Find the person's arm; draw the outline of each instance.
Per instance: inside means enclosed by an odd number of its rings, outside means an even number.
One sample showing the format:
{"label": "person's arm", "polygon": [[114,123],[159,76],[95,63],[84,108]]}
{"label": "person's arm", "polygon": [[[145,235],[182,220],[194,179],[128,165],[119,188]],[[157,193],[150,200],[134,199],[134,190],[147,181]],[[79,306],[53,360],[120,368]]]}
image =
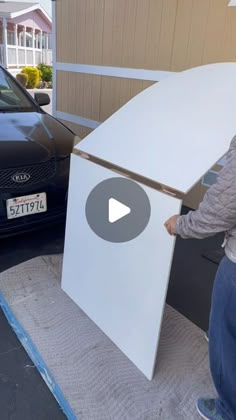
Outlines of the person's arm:
{"label": "person's arm", "polygon": [[220,172],[216,183],[209,188],[205,195],[203,200],[196,211],[191,211],[186,215],[178,217],[174,216],[166,222],[165,226],[170,234],[179,234],[183,239],[191,238],[195,238],[199,239],[214,235],[215,233],[226,231],[236,225],[236,137],[231,141],[231,146],[227,155],[227,161],[225,166]]}

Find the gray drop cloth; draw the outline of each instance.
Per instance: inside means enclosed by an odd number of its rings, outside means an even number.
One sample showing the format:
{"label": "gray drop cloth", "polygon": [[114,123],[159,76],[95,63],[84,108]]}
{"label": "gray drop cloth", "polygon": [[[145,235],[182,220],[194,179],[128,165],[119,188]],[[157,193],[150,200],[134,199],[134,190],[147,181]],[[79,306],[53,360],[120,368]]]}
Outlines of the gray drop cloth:
{"label": "gray drop cloth", "polygon": [[[194,406],[198,397],[215,395],[210,377],[208,361],[208,346],[204,339],[202,331],[170,307],[166,306],[158,354],[155,376],[152,382],[148,381],[85,314],[74,304],[60,288],[62,255],[36,258],[12,268],[0,274],[0,289],[18,320],[31,338],[79,420],[189,420],[200,419]],[[80,272],[78,267],[78,277]]]}

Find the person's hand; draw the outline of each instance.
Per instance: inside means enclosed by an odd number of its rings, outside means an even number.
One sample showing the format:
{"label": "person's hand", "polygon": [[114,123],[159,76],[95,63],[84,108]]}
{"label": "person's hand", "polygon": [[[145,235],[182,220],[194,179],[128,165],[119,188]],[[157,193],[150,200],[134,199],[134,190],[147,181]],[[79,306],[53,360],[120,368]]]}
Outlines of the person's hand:
{"label": "person's hand", "polygon": [[167,230],[170,235],[175,236],[176,234],[176,223],[179,216],[180,215],[175,215],[171,217],[165,222],[164,226],[165,226]]}

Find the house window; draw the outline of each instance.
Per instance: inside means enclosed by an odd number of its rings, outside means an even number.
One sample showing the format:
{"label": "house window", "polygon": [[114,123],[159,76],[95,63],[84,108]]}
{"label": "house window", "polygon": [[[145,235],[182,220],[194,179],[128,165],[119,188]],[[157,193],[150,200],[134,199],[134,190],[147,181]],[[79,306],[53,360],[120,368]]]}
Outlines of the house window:
{"label": "house window", "polygon": [[35,40],[35,48],[38,49],[40,48],[40,42],[39,35],[40,34],[36,33]]}
{"label": "house window", "polygon": [[19,35],[19,46],[23,47],[24,45],[24,36],[23,32],[20,32]]}
{"label": "house window", "polygon": [[33,48],[32,38],[32,34],[28,33],[26,33],[26,47],[31,48]]}
{"label": "house window", "polygon": [[0,44],[3,44],[3,29],[4,28],[0,27]]}
{"label": "house window", "polygon": [[42,35],[42,49],[45,49],[46,47],[46,36],[44,32]]}
{"label": "house window", "polygon": [[15,38],[14,31],[12,31],[8,30],[7,33],[7,44],[10,45],[15,45]]}

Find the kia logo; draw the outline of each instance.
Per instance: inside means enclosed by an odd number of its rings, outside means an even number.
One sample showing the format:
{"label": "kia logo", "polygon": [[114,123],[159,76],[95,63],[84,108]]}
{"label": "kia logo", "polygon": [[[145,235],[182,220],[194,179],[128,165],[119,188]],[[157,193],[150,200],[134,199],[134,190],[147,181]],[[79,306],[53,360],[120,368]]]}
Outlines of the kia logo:
{"label": "kia logo", "polygon": [[12,176],[12,180],[17,183],[24,183],[28,181],[31,177],[28,173],[16,173],[16,174]]}

